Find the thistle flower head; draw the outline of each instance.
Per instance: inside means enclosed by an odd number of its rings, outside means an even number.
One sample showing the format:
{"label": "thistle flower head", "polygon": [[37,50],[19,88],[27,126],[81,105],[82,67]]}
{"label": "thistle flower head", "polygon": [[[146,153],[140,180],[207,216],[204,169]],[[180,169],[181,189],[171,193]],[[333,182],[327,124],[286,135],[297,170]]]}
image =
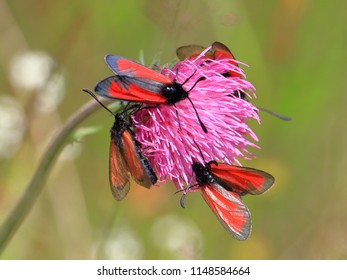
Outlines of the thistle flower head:
{"label": "thistle flower head", "polygon": [[[247,124],[246,120],[253,119],[259,122],[258,110],[248,101],[237,96],[237,92],[245,92],[249,98],[255,97],[253,85],[245,79],[243,70],[231,63],[229,59],[222,59],[212,60],[204,57],[203,53],[194,59],[179,62],[171,68],[164,68],[160,71],[167,75],[173,80],[183,85],[184,89],[189,92],[189,97],[196,109],[196,113],[189,99],[182,100],[173,105],[164,104],[154,108],[145,108],[134,114],[133,119],[135,127],[134,131],[137,139],[142,145],[143,151],[147,156],[160,181],[172,180],[178,189],[184,189],[186,185],[191,185],[195,183],[192,168],[193,161],[203,162],[213,160],[219,160],[231,164],[239,164],[238,158],[248,159],[254,156],[248,151],[248,147],[256,147],[257,137]],[[231,71],[238,72],[244,79],[222,75]],[[204,132],[197,118],[197,113],[208,132]]]}

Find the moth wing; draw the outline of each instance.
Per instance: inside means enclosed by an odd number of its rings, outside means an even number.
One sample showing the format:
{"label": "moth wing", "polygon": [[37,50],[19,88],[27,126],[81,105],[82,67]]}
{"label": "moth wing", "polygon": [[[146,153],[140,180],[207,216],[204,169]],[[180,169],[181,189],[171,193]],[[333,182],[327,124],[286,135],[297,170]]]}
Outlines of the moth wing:
{"label": "moth wing", "polygon": [[119,151],[114,139],[111,138],[110,144],[109,159],[109,179],[110,183],[111,191],[115,199],[119,201],[123,199],[126,196],[130,189],[130,173]]}
{"label": "moth wing", "polygon": [[270,174],[264,171],[252,168],[219,163],[216,166],[214,163],[210,163],[210,171],[219,183],[220,184],[229,190],[236,192],[240,194],[250,194],[257,195],[263,193],[273,186],[275,181],[274,177]]}
{"label": "moth wing", "polygon": [[161,104],[166,103],[166,99],[161,94],[163,84],[153,81],[146,79],[140,79],[132,77],[111,76],[102,80],[95,85],[94,91],[98,94],[110,98],[136,102],[149,103]]}
{"label": "moth wing", "polygon": [[[205,49],[203,46],[197,45],[185,45],[187,46],[182,46],[178,48],[177,47],[176,53],[178,58],[182,61],[186,59],[191,59],[196,57]],[[210,54],[211,56],[211,53]]]}
{"label": "moth wing", "polygon": [[219,221],[226,230],[230,234],[235,238],[239,240],[246,240],[250,234],[251,228],[251,220],[250,213],[248,209],[242,201],[240,196],[236,193],[224,189],[220,184],[214,183],[215,184],[205,185],[200,188],[202,195],[206,202],[217,217]]}
{"label": "moth wing", "polygon": [[172,83],[172,80],[166,76],[158,72],[154,71],[154,70],[136,62],[129,59],[124,58],[120,56],[112,55],[108,55],[104,57],[106,63],[109,67],[117,76],[134,78],[141,79],[151,80],[161,84],[168,84]]}
{"label": "moth wing", "polygon": [[[235,57],[229,49],[228,47],[223,44],[219,42],[214,42],[212,45],[212,50],[214,54],[214,59],[218,60],[219,59],[230,59],[230,64],[231,64],[237,67],[239,66],[237,62],[236,61]],[[242,78],[242,75],[239,73],[235,71],[229,71],[228,73],[230,77],[233,77]]]}
{"label": "moth wing", "polygon": [[147,188],[149,188],[157,182],[157,177],[154,172],[148,161],[142,153],[139,148],[136,144],[130,131],[129,130],[125,130],[122,135],[122,140],[120,146],[120,150],[123,157],[127,164],[129,170],[132,176],[137,183]]}

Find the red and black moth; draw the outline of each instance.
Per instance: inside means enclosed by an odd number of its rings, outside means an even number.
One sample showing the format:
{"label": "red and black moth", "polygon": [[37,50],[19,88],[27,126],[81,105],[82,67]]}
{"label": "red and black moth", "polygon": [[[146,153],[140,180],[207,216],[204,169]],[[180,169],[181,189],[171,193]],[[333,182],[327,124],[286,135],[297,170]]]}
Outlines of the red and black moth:
{"label": "red and black moth", "polygon": [[[273,185],[275,180],[273,176],[263,171],[256,169],[231,165],[214,161],[210,161],[204,165],[198,162],[193,162],[192,167],[196,177],[197,185],[203,197],[222,225],[233,237],[239,240],[246,240],[250,234],[251,228],[251,216],[249,210],[243,202],[241,196],[248,194],[256,195],[261,194],[268,190]],[[184,196],[182,195],[181,204],[184,208]]]}
{"label": "red and black moth", "polygon": [[[227,46],[221,43],[216,41],[216,42],[212,43],[211,47],[203,56],[203,58],[208,58],[213,60],[224,59],[230,59],[230,64],[239,67],[234,56]],[[177,48],[176,53],[180,60],[190,59],[194,59],[200,55],[206,48],[202,46],[198,45],[188,45]],[[224,74],[224,76],[228,76],[242,78],[242,76],[239,72],[233,71]]]}
{"label": "red and black moth", "polygon": [[[111,133],[109,156],[109,180],[112,194],[116,200],[120,201],[126,196],[130,189],[130,176],[140,185],[149,188],[157,182],[157,177],[148,160],[143,154],[140,149],[140,145],[134,137],[134,133],[131,129],[132,125],[130,117],[124,112],[123,113],[115,114],[109,110],[106,106],[101,103],[91,91],[87,89],[82,89],[92,96],[98,103],[112,114],[114,115],[115,119],[114,123],[110,131]],[[128,111],[129,109],[124,110]]]}
{"label": "red and black moth", "polygon": [[[202,57],[207,59],[216,60],[225,59],[229,59],[229,63],[234,66],[239,67],[239,65],[235,57],[228,47],[222,43],[217,41],[212,43],[211,47]],[[190,59],[194,59],[200,55],[206,48],[202,46],[198,45],[188,45],[177,48],[176,53],[180,60]],[[268,113],[278,118],[290,122],[291,118],[277,113],[265,108],[257,107],[260,110]],[[229,77],[242,79],[243,78],[240,72],[234,71],[230,71],[225,73],[221,73],[224,77],[229,78]],[[232,97],[237,97],[242,99],[246,99],[246,93],[241,90],[236,90],[229,95]]]}
{"label": "red and black moth", "polygon": [[192,101],[189,97],[189,93],[200,80],[199,78],[189,90],[185,90],[182,86],[196,73],[194,73],[182,83],[178,83],[176,80],[172,80],[168,77],[136,62],[116,55],[107,55],[105,58],[105,62],[116,75],[111,76],[104,79],[97,84],[94,89],[95,93],[106,97],[128,101],[159,105],[164,104],[175,105],[176,103],[185,99],[189,100],[197,116],[199,122],[204,132],[208,132],[205,126],[201,121]]}
{"label": "red and black moth", "polygon": [[[207,59],[216,60],[225,59],[229,59],[229,63],[234,66],[239,67],[234,56],[227,46],[221,43],[216,41],[217,42],[212,43],[211,47],[202,57]],[[176,52],[177,55],[180,60],[190,59],[194,59],[200,55],[206,48],[202,46],[198,45],[185,45],[187,46],[182,46],[177,49]],[[227,78],[230,77],[243,79],[241,73],[234,71],[230,71],[225,73],[220,73]],[[246,95],[245,92],[238,90],[233,93],[233,95],[240,98],[245,99]]]}
{"label": "red and black moth", "polygon": [[110,151],[109,156],[109,179],[112,193],[116,200],[122,200],[127,194],[130,188],[130,174],[136,182],[144,187],[149,188],[157,182],[157,177],[150,164],[147,158],[144,156],[139,147],[139,143],[134,138],[133,132],[130,128],[132,124],[126,120],[124,114],[115,114],[115,121],[111,129]]}

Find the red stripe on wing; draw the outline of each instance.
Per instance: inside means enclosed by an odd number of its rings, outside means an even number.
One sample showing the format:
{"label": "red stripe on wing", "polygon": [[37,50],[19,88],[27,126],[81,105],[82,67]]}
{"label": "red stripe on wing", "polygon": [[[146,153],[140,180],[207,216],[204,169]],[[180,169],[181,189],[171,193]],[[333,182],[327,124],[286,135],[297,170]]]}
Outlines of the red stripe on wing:
{"label": "red stripe on wing", "polygon": [[228,232],[234,237],[239,240],[243,240],[247,239],[250,233],[251,229],[251,220],[250,213],[248,209],[244,204],[238,194],[228,191],[218,184],[214,184],[212,185],[205,185],[200,187],[202,195],[206,202],[217,217],[219,221]]}
{"label": "red stripe on wing", "polygon": [[[95,87],[95,92],[100,95],[117,99],[136,102],[149,103],[162,104],[166,103],[166,98],[160,94],[162,84],[152,84],[147,81],[135,80],[131,78],[115,76],[111,76],[99,82]],[[139,84],[142,85],[144,86],[139,86]]]}
{"label": "red stripe on wing", "polygon": [[222,163],[215,164],[213,163],[209,163],[210,171],[220,184],[232,191],[240,193],[241,195],[246,194],[260,194],[268,190],[273,185],[275,180],[273,176],[268,173],[261,170],[245,167],[230,165]]}
{"label": "red stripe on wing", "polygon": [[112,55],[108,55],[104,58],[107,64],[117,75],[122,76],[133,77],[147,79],[155,81],[160,83],[167,84],[171,84],[172,80],[166,76],[151,69],[134,61],[124,58],[120,56]]}
{"label": "red stripe on wing", "polygon": [[123,199],[126,196],[130,189],[130,173],[115,143],[115,139],[111,138],[110,144],[109,159],[109,179],[110,183],[111,191],[115,199],[119,201]]}
{"label": "red stripe on wing", "polygon": [[[223,44],[219,42],[214,42],[211,47],[211,49],[204,54],[203,58],[207,58],[215,60],[224,59],[230,59],[230,64],[234,65],[234,66],[238,67],[238,63],[235,61],[235,57],[234,56],[231,52],[228,47],[227,47]],[[189,59],[195,59],[205,48],[201,46],[197,45],[186,45],[188,46],[183,46],[178,48],[176,51],[177,56],[180,60]],[[241,74],[235,71],[230,71],[226,73],[228,73],[230,77],[233,77],[242,78]]]}
{"label": "red stripe on wing", "polygon": [[[219,42],[214,42],[212,45],[212,49],[214,52],[214,59],[218,60],[219,59],[230,59],[229,63],[235,66],[238,67],[238,63],[235,61],[235,57],[234,56],[231,52],[228,47],[227,47],[223,44]],[[235,77],[242,78],[241,74],[235,71],[230,71],[228,72],[231,77]]]}
{"label": "red stripe on wing", "polygon": [[146,169],[148,167],[143,165],[145,160],[143,156],[143,159],[140,153],[141,153],[138,149],[130,132],[127,130],[122,133],[122,140],[120,146],[120,150],[123,157],[126,162],[132,176],[137,183],[149,189],[156,181],[152,182],[150,175]]}

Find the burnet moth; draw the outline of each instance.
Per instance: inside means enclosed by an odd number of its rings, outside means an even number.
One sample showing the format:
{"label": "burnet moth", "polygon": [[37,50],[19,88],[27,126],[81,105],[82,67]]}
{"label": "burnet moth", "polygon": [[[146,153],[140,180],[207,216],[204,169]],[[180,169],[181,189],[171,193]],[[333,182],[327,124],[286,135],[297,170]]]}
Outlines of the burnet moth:
{"label": "burnet moth", "polygon": [[246,240],[250,234],[251,228],[251,216],[247,207],[242,201],[241,196],[248,194],[257,195],[263,193],[273,186],[275,180],[273,176],[266,172],[253,168],[237,166],[219,162],[213,160],[206,163],[202,152],[197,144],[196,144],[201,156],[204,160],[205,164],[193,160],[192,169],[195,175],[196,184],[188,187],[181,199],[181,205],[184,209],[184,200],[186,195],[190,189],[198,188],[201,192],[204,199],[228,233],[238,240]]}
{"label": "burnet moth", "polygon": [[182,100],[188,99],[192,106],[197,116],[199,122],[204,132],[208,131],[200,119],[196,109],[192,101],[189,97],[189,93],[201,79],[198,79],[195,83],[189,90],[185,90],[183,87],[188,80],[194,76],[195,72],[182,83],[178,83],[176,80],[172,80],[168,77],[134,61],[115,55],[108,55],[104,57],[106,63],[115,74],[100,81],[94,88],[95,93],[110,98],[136,102],[160,105],[161,104],[166,104],[173,105]]}
{"label": "burnet moth", "polygon": [[[239,67],[239,66],[234,56],[227,46],[217,41],[212,44],[210,49],[204,54],[203,58],[215,60],[224,59],[229,59],[230,64],[235,65],[233,66]],[[200,55],[206,48],[202,46],[198,45],[185,45],[187,46],[182,46],[177,49],[176,52],[177,55],[180,60],[190,59],[194,59]],[[258,109],[285,121],[290,121],[291,118],[272,111],[268,109],[260,107],[257,107]],[[220,73],[225,77],[238,78],[242,79],[241,73],[234,71],[230,71],[225,73]],[[233,92],[230,96],[234,96],[239,98],[246,99],[246,94],[243,90],[238,90]]]}
{"label": "burnet moth", "polygon": [[[231,52],[228,47],[223,44],[219,42],[213,42],[211,48],[202,56],[205,58],[209,58],[213,60],[224,59],[230,59],[230,64],[238,67],[238,63],[236,61],[234,56]],[[202,46],[198,45],[188,45],[177,48],[176,53],[180,60],[190,59],[194,59],[202,53],[206,48]],[[222,75],[229,77],[228,76],[241,78],[243,76],[239,72],[231,71]]]}
{"label": "burnet moth", "polygon": [[[246,240],[250,234],[251,228],[251,217],[250,212],[240,197],[248,194],[257,195],[265,192],[273,185],[275,180],[273,176],[263,171],[256,169],[231,165],[214,161],[210,161],[204,165],[198,162],[193,162],[192,168],[196,178],[197,186],[201,192],[204,199],[228,233],[238,240]],[[183,195],[181,201],[181,206],[184,207],[184,201],[185,195]]]}
{"label": "burnet moth", "polygon": [[[236,61],[234,56],[227,46],[219,42],[213,42],[211,48],[201,57],[214,60],[225,59],[229,59],[229,63],[237,67],[238,67],[238,63]],[[187,46],[182,46],[177,49],[176,52],[177,55],[180,60],[190,59],[194,59],[200,55],[206,48],[198,45],[185,45]],[[234,71],[230,71],[225,73],[220,73],[226,77],[243,78],[240,72]],[[233,93],[233,95],[240,98],[245,99],[246,95],[243,91],[237,91]]]}
{"label": "burnet moth", "polygon": [[132,124],[129,116],[124,113],[133,107],[124,110],[123,113],[115,114],[99,101],[95,95],[89,89],[82,89],[92,96],[99,104],[113,115],[114,115],[115,119],[114,123],[110,131],[111,133],[109,156],[109,180],[112,194],[116,200],[120,201],[126,196],[130,189],[130,176],[140,185],[149,188],[157,182],[157,177],[148,160],[143,154],[139,148],[139,144],[134,137],[134,133],[131,129]]}

